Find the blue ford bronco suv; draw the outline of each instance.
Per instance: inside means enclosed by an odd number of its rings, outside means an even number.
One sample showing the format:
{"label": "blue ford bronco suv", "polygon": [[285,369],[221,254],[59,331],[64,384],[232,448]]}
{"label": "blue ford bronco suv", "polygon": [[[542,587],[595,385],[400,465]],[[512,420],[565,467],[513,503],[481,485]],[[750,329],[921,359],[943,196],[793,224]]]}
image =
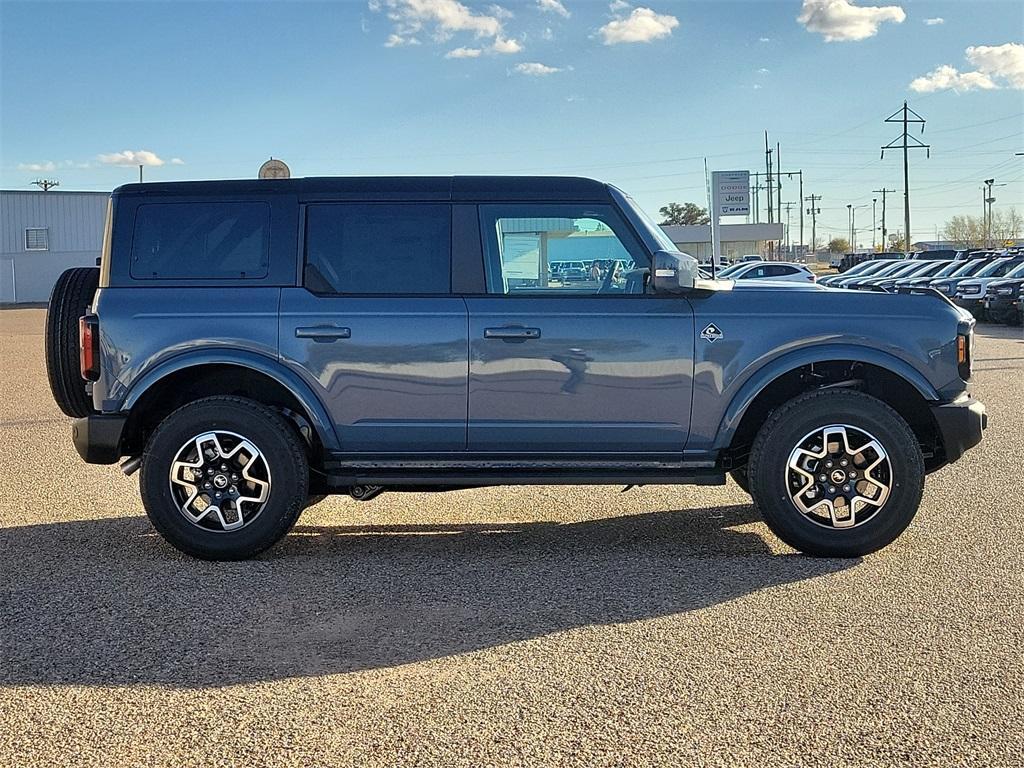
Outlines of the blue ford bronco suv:
{"label": "blue ford bronco suv", "polygon": [[175,548],[204,559],[238,559],[257,555],[285,535],[305,507],[334,492],[367,501],[383,491],[433,491],[521,484],[723,484],[728,473],[749,493],[773,533],[811,556],[860,556],[889,544],[909,525],[921,501],[925,475],[957,459],[983,437],[985,407],[968,395],[974,320],[936,292],[866,293],[799,285],[734,289],[730,281],[702,280],[695,264],[619,189],[590,179],[544,177],[408,177],[404,178],[330,178],[130,184],[111,194],[100,266],[68,270],[54,287],[47,318],[46,355],[52,394],[72,422],[73,441],[84,461],[140,469],[141,497],[153,525]]}

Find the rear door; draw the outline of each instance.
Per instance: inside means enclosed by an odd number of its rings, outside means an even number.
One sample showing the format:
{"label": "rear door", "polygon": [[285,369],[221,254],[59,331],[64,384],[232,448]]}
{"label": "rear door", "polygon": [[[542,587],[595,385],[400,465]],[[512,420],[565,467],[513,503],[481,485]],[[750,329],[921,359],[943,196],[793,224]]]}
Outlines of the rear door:
{"label": "rear door", "polygon": [[[487,295],[466,298],[469,308],[470,372],[469,449],[478,452],[525,455],[562,453],[584,459],[586,454],[629,455],[636,461],[653,454],[681,456],[689,427],[694,336],[692,308],[686,298],[645,295],[639,268],[648,268],[646,253],[630,228],[610,205],[520,203],[479,206],[485,256]],[[547,269],[550,262],[583,261],[586,274],[567,280]]]}
{"label": "rear door", "polygon": [[407,203],[387,202],[363,203],[327,202],[307,204],[304,213],[304,262],[302,287],[283,289],[280,316],[280,352],[283,360],[316,390],[330,412],[343,450],[381,453],[465,450],[466,444],[467,373],[467,312],[464,300],[451,295],[451,204],[438,202]]}

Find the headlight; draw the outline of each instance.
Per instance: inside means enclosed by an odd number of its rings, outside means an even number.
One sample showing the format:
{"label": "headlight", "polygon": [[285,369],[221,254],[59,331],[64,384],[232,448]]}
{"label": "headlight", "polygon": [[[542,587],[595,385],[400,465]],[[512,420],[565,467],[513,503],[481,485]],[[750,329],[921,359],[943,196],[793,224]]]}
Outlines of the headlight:
{"label": "headlight", "polygon": [[937,284],[933,287],[937,290],[944,293],[950,293],[951,285],[947,283],[943,284]]}
{"label": "headlight", "polygon": [[1009,285],[1005,287],[1001,287],[996,290],[996,294],[1002,296],[1010,296],[1015,293],[1015,289]]}

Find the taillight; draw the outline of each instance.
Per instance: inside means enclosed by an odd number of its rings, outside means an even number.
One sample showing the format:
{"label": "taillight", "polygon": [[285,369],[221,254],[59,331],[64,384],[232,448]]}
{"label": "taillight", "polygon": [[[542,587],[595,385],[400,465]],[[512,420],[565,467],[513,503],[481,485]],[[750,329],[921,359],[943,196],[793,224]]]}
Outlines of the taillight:
{"label": "taillight", "polygon": [[80,337],[80,369],[82,378],[88,381],[95,381],[99,378],[100,368],[98,319],[96,315],[85,315],[79,319]]}

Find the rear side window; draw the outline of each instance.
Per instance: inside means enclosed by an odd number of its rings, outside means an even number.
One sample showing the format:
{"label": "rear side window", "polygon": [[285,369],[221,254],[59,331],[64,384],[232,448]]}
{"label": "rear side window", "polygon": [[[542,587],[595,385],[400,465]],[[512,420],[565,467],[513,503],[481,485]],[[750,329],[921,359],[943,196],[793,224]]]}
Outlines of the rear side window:
{"label": "rear side window", "polygon": [[319,294],[386,294],[436,295],[451,293],[451,206],[447,204],[339,204],[312,204],[307,208],[306,239],[305,287]]}
{"label": "rear side window", "polygon": [[137,207],[133,237],[131,275],[137,279],[245,279],[266,277],[268,272],[270,232],[270,206],[262,202],[197,202],[193,203],[146,203]]}

